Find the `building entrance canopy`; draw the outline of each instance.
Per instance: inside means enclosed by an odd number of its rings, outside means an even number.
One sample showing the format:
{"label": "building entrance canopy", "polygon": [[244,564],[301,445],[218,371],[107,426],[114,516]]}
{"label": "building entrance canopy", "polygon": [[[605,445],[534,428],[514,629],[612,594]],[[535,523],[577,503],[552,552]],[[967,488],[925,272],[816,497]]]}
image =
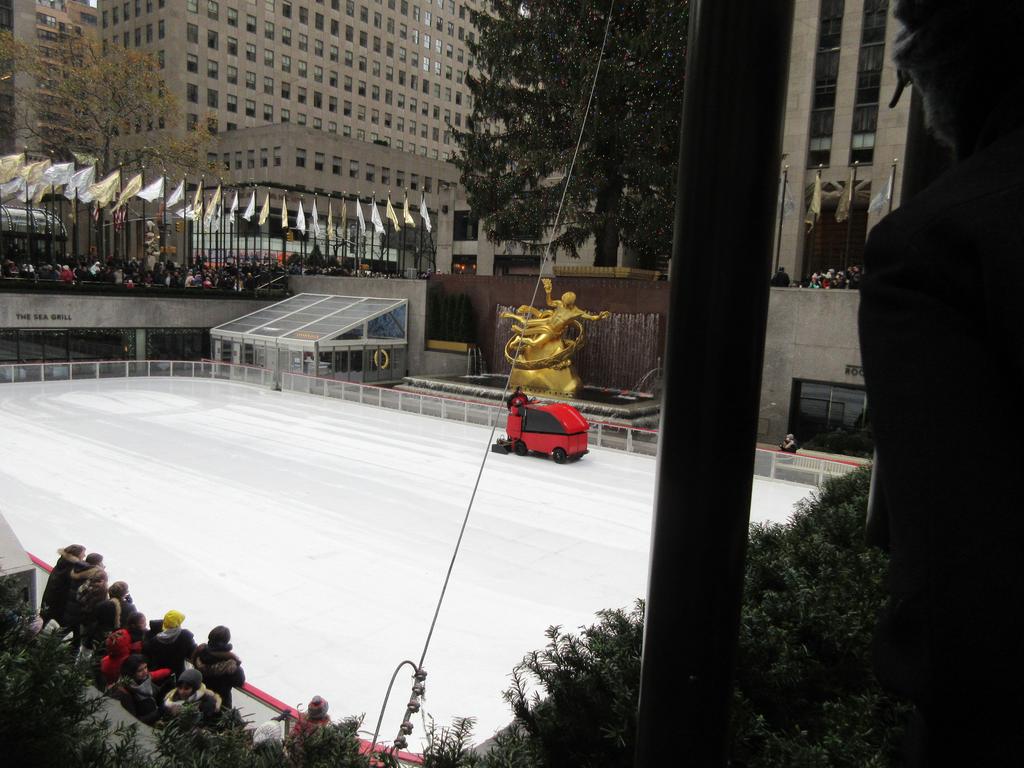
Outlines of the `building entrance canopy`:
{"label": "building entrance canopy", "polygon": [[278,367],[282,370],[354,381],[379,381],[399,379],[404,375],[408,329],[408,300],[402,299],[359,297],[303,293],[213,328],[211,334],[215,359],[264,367]]}

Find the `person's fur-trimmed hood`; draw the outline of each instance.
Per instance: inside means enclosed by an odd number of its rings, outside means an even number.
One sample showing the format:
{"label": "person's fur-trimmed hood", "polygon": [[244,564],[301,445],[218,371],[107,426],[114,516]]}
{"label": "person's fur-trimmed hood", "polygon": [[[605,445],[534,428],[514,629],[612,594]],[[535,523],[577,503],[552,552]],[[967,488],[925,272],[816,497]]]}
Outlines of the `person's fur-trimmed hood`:
{"label": "person's fur-trimmed hood", "polygon": [[215,650],[205,643],[199,645],[194,656],[194,665],[204,676],[209,675],[218,676],[234,675],[241,663],[241,659],[230,650]]}
{"label": "person's fur-trimmed hood", "polygon": [[106,572],[102,564],[93,565],[88,563],[83,560],[79,560],[74,566],[70,574],[70,579],[81,584],[88,582],[92,578]]}
{"label": "person's fur-trimmed hood", "polygon": [[56,551],[59,557],[73,565],[84,562],[83,558],[68,552],[64,548],[60,548]]}

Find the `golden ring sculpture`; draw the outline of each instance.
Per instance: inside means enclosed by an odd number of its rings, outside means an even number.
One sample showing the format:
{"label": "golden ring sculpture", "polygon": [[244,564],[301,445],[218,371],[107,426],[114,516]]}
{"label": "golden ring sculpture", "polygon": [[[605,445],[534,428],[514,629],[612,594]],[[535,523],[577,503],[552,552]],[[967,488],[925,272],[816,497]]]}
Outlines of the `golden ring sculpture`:
{"label": "golden ring sculpture", "polygon": [[[546,278],[541,281],[544,287],[547,309],[539,309],[524,304],[514,312],[503,312],[500,317],[513,319],[512,335],[504,347],[504,356],[512,365],[511,386],[519,386],[528,391],[569,395],[575,395],[582,386],[580,378],[572,369],[572,356],[586,344],[586,335],[582,320],[598,321],[609,318],[610,312],[590,313],[576,305],[576,293],[569,291],[563,293],[560,299],[551,299],[552,280]],[[575,336],[566,336],[570,329],[575,330]]]}
{"label": "golden ring sculpture", "polygon": [[[382,348],[378,348],[374,353],[373,360],[376,367],[380,370],[385,370],[389,368],[390,364],[390,357],[388,351]],[[383,365],[381,362],[381,357],[383,354]]]}

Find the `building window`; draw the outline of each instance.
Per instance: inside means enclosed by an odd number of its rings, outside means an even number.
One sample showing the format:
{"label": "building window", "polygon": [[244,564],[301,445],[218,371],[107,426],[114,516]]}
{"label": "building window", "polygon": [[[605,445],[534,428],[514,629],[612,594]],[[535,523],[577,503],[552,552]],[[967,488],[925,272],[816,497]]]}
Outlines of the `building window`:
{"label": "building window", "polygon": [[810,120],[808,163],[810,167],[830,164],[836,88],[838,76],[842,21],[844,10],[844,0],[821,0],[818,49],[815,62],[815,77],[813,102]]}
{"label": "building window", "polygon": [[850,162],[873,163],[880,85],[885,49],[885,28],[888,9],[888,0],[865,0],[861,47],[859,55],[850,154]]}
{"label": "building window", "polygon": [[359,161],[355,160],[350,160],[349,165],[349,177],[353,179],[359,179]]}
{"label": "building window", "polygon": [[207,37],[207,43],[209,49],[218,50],[219,44],[218,33],[214,30],[208,30]]}
{"label": "building window", "polygon": [[800,443],[805,443],[818,436],[830,435],[836,432],[856,433],[864,431],[868,426],[868,406],[866,392],[860,387],[802,380],[794,380],[789,429]]}
{"label": "building window", "polygon": [[295,163],[296,167],[303,168],[306,166],[306,150],[303,148],[297,148],[296,151]]}
{"label": "building window", "polygon": [[194,54],[188,53],[190,54],[186,54],[186,68],[188,72],[194,73],[198,73],[198,57]]}
{"label": "building window", "polygon": [[314,158],[314,170],[319,171],[323,171],[325,161],[325,157],[324,153],[316,152]]}
{"label": "building window", "polygon": [[198,87],[196,84],[188,83],[186,86],[186,98],[188,102],[194,103],[198,103]]}

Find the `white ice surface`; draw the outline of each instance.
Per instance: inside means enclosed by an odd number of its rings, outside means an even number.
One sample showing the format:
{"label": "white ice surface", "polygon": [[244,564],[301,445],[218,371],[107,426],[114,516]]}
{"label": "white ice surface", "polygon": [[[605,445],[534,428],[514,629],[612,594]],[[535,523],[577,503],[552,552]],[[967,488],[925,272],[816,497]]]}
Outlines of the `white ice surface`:
{"label": "white ice surface", "polygon": [[[228,625],[250,682],[293,705],[323,694],[335,715],[366,713],[365,728],[373,729],[390,675],[401,659],[418,661],[490,429],[303,395],[285,394],[233,383],[182,379],[111,379],[82,382],[0,386],[0,509],[28,551],[52,563],[57,547],[76,542],[103,554],[112,579],[127,580],[138,607],[151,619],[178,608],[200,643],[215,624]],[[549,460],[491,454],[424,666],[428,671],[426,710],[444,725],[454,716],[477,716],[476,738],[482,740],[511,719],[502,695],[511,669],[526,652],[544,646],[544,628],[556,623],[570,629],[592,622],[597,609],[629,606],[645,592],[655,464],[650,458],[596,449],[579,462],[560,466]],[[784,521],[809,488],[755,479],[751,519]],[[410,677],[400,674],[382,728],[382,739],[393,739],[409,694]]]}

